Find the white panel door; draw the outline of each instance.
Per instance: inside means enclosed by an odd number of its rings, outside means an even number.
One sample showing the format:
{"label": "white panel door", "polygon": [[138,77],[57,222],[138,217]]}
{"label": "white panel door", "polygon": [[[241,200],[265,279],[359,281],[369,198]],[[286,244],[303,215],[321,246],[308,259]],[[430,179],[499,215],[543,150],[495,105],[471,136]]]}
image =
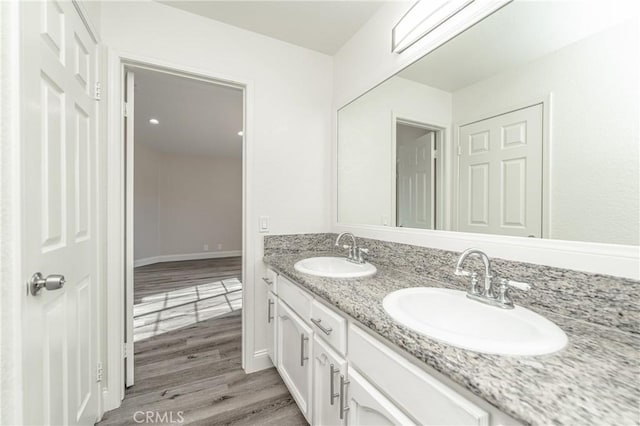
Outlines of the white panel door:
{"label": "white panel door", "polygon": [[36,272],[65,275],[66,283],[61,289],[41,289],[37,295],[25,294],[23,301],[23,338],[24,420],[27,425],[61,425],[94,424],[98,414],[99,386],[97,379],[97,247],[96,234],[97,136],[96,130],[97,102],[93,99],[96,74],[96,45],[71,2],[67,1],[20,2],[21,27],[22,165],[22,204],[24,208],[22,231],[24,283]]}
{"label": "white panel door", "polygon": [[347,377],[347,364],[345,360],[336,353],[315,334],[314,338],[313,361],[313,426],[341,426],[346,424],[346,416],[340,417],[340,375]]}
{"label": "white panel door", "polygon": [[458,224],[458,231],[542,238],[542,144],[543,130],[542,103],[533,106],[462,126],[459,133]]}
{"label": "white panel door", "polygon": [[434,192],[434,184],[435,180],[433,164],[433,152],[435,137],[435,132],[431,132],[419,138],[411,141],[405,141],[398,146],[397,167],[397,219],[397,225],[401,227],[428,229],[434,229]]}
{"label": "white panel door", "polygon": [[276,331],[277,341],[277,368],[282,378],[307,421],[311,421],[312,364],[311,360],[313,347],[312,340],[312,330],[284,303],[278,299]]}
{"label": "white panel door", "polygon": [[365,425],[370,426],[386,426],[401,425],[406,426],[415,425],[415,423],[387,398],[376,389],[363,377],[352,368],[350,368],[349,375],[349,383],[346,389],[348,405],[348,426],[355,426]]}

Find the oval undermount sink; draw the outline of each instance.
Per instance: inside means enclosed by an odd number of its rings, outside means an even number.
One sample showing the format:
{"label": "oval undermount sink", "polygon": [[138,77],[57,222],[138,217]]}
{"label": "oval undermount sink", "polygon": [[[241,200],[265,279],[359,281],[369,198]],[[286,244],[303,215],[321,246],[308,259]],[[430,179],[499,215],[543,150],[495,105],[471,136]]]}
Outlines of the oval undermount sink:
{"label": "oval undermount sink", "polygon": [[402,325],[426,336],[445,343],[465,349],[489,354],[532,356],[552,353],[561,350],[567,343],[567,336],[557,325],[531,310],[518,306],[513,309],[503,309],[469,299],[464,291],[427,287],[418,287],[399,290],[388,294],[383,301],[384,310],[396,321]]}
{"label": "oval undermount sink", "polygon": [[351,262],[342,257],[314,257],[300,260],[293,266],[297,271],[311,275],[332,278],[359,278],[371,276],[377,272],[377,268],[373,265],[367,262],[362,264]]}

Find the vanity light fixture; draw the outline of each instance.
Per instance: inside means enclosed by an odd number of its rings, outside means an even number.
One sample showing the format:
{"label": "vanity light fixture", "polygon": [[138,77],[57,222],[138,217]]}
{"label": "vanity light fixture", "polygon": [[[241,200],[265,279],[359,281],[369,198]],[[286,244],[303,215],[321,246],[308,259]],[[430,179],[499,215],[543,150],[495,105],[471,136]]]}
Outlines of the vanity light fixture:
{"label": "vanity light fixture", "polygon": [[149,123],[155,125],[159,124],[159,120],[155,118],[151,118],[150,120],[149,118]]}
{"label": "vanity light fixture", "polygon": [[502,7],[514,0],[418,0],[400,20],[392,30],[392,52],[401,53],[419,40],[438,29],[437,34],[433,34],[433,44],[424,53],[428,53],[453,37]]}
{"label": "vanity light fixture", "polygon": [[238,132],[237,135],[239,136],[243,136],[243,134],[244,134],[242,130]]}

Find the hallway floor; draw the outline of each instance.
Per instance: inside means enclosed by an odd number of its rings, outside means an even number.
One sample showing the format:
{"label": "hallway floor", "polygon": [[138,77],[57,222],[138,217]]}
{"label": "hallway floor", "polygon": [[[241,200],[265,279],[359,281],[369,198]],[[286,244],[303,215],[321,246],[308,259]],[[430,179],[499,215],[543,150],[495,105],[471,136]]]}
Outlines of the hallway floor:
{"label": "hallway floor", "polygon": [[248,375],[241,369],[241,263],[240,258],[228,258],[158,264],[136,268],[135,304],[139,304],[135,337],[135,385],[127,390],[121,407],[105,414],[99,425],[118,425],[148,423],[163,424],[216,425],[303,425],[307,424],[277,372],[273,368]]}

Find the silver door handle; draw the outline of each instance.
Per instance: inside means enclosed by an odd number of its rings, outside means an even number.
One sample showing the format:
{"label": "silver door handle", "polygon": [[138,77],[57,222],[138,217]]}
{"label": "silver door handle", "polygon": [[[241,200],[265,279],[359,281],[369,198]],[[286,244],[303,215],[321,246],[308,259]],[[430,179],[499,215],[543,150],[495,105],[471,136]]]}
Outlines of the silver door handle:
{"label": "silver door handle", "polygon": [[304,355],[304,349],[305,341],[306,341],[310,339],[303,334],[305,333],[301,333],[300,344],[300,365],[304,367],[304,361],[310,359]]}
{"label": "silver door handle", "polygon": [[311,322],[318,327],[321,331],[327,335],[330,335],[332,331],[332,328],[330,327],[325,327],[322,325],[321,324],[321,319],[317,319],[311,318]]}
{"label": "silver door handle", "polygon": [[345,399],[346,391],[346,387],[350,382],[349,380],[345,380],[345,379],[344,375],[340,375],[340,420],[343,420],[345,412],[349,411],[350,407],[349,406],[345,406],[345,402],[346,398]]}
{"label": "silver door handle", "polygon": [[33,296],[37,295],[42,288],[45,288],[50,291],[61,289],[64,285],[66,281],[64,275],[50,274],[45,279],[41,273],[38,272],[33,275],[28,283],[30,292]]}
{"label": "silver door handle", "polygon": [[272,307],[274,303],[273,300],[269,299],[268,302],[268,323],[272,323],[270,322],[274,319],[272,315]]}
{"label": "silver door handle", "polygon": [[335,398],[339,397],[340,393],[335,393],[334,391],[335,383],[334,385],[335,379],[336,372],[337,373],[339,373],[340,369],[335,369],[334,364],[330,364],[330,405],[334,405],[334,402]]}
{"label": "silver door handle", "polygon": [[272,285],[273,283],[274,282],[270,279],[266,277],[263,277],[262,280],[269,285]]}

